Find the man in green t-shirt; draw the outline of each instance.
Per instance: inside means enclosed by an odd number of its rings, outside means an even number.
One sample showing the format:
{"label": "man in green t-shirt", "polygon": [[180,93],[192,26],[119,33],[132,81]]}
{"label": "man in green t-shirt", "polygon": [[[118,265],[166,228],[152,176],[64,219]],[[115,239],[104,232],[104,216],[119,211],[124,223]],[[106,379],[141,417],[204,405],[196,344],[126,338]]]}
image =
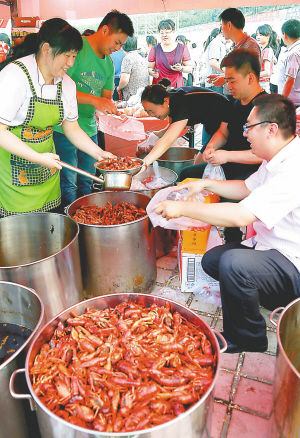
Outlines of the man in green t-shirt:
{"label": "man in green t-shirt", "polygon": [[[105,16],[95,33],[83,39],[83,47],[76,57],[74,64],[66,73],[76,82],[79,119],[78,122],[80,126],[90,137],[97,144],[97,127],[95,117],[95,109],[107,114],[117,114],[117,110],[112,100],[114,85],[114,68],[113,63],[109,55],[121,48],[129,36],[133,36],[134,30],[130,18],[125,14],[113,10]],[[62,132],[61,127],[57,127],[54,133],[54,140],[57,153],[62,161],[89,172],[95,174],[94,160],[88,155],[80,151],[71,144]],[[61,172],[62,207],[74,202],[79,197],[91,193],[92,181],[64,168]]]}

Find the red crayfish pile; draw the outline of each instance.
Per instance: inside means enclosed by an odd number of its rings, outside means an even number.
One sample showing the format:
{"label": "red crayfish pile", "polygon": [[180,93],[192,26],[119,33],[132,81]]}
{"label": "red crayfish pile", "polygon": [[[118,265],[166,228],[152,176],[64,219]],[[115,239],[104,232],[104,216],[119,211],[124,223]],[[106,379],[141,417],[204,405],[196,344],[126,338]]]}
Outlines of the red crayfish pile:
{"label": "red crayfish pile", "polygon": [[216,357],[210,342],[200,328],[187,321],[177,312],[171,313],[169,306],[161,307],[154,305],[148,308],[134,303],[121,303],[114,308],[100,309],[88,309],[81,315],[71,314],[65,323],[59,322],[50,340],[42,346],[29,371],[34,391],[42,403],[55,414],[65,420],[78,426],[103,432],[129,432],[150,428],[174,419],[198,401],[212,382],[215,373]]}
{"label": "red crayfish pile", "polygon": [[103,170],[116,171],[132,169],[137,167],[140,166],[140,162],[141,161],[136,158],[124,157],[119,157],[115,158],[111,158],[103,160],[104,161],[97,162],[97,168]]}
{"label": "red crayfish pile", "polygon": [[74,214],[71,215],[73,219],[80,223],[92,225],[116,225],[130,222],[134,221],[143,217],[147,214],[145,209],[137,207],[131,203],[127,202],[116,203],[114,206],[109,202],[107,202],[106,206],[102,207],[94,205],[88,206],[83,206],[77,209]]}

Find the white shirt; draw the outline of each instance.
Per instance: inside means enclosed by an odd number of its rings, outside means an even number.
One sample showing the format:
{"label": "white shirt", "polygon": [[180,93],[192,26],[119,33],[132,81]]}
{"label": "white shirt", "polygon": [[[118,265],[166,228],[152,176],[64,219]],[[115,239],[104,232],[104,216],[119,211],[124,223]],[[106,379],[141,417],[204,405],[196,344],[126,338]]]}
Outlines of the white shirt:
{"label": "white shirt", "polygon": [[[28,79],[20,67],[14,64],[10,63],[0,72],[0,122],[6,125],[13,126],[17,126],[23,124],[27,114],[30,99],[32,95]],[[54,84],[46,84],[36,62],[35,55],[29,55],[17,60],[21,62],[25,65],[31,77],[37,96],[46,99],[56,99],[57,89],[57,84],[62,80],[62,98],[64,109],[64,120],[74,121],[78,119],[78,110],[76,96],[76,86],[74,81],[66,74],[61,78],[54,78]]]}
{"label": "white shirt", "polygon": [[280,75],[278,81],[278,91],[281,95],[286,81],[288,77],[295,79],[294,85],[290,94],[288,97],[296,106],[300,106],[300,38],[297,41],[287,48],[287,49],[284,53],[284,71]]}
{"label": "white shirt", "polygon": [[241,243],[252,248],[255,244],[255,250],[263,250],[276,249],[292,262],[300,272],[300,196],[299,192],[300,184],[300,173],[299,169],[300,157],[300,138],[297,136],[269,161],[263,161],[259,169],[244,182],[251,193],[239,203],[243,206],[259,219],[252,224],[257,235]]}

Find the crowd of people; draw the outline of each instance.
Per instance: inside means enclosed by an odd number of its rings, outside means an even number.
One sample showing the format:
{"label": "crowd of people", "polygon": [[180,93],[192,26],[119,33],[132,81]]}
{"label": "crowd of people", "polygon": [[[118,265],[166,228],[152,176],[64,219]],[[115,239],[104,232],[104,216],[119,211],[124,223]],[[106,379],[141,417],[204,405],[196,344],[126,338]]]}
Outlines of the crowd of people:
{"label": "crowd of people", "polygon": [[[0,216],[4,217],[19,213],[60,211],[79,197],[91,193],[91,181],[62,167],[60,160],[95,174],[94,161],[114,156],[105,150],[104,136],[99,136],[95,116],[96,109],[103,114],[119,114],[114,100],[129,99],[141,88],[141,103],[148,114],[159,119],[169,119],[168,127],[157,133],[159,140],[144,159],[145,167],[151,164],[169,148],[185,128],[199,123],[203,125],[202,147],[193,166],[183,169],[179,180],[194,176],[198,181],[186,185],[191,194],[205,189],[220,195],[225,202],[208,205],[193,201],[184,202],[164,201],[157,206],[156,212],[168,218],[187,216],[225,228],[225,245],[209,251],[203,258],[203,267],[207,273],[220,281],[225,335],[229,352],[246,351],[265,351],[267,343],[265,322],[259,311],[259,303],[270,309],[286,304],[300,295],[300,199],[298,193],[300,141],[296,134],[296,110],[300,105],[300,21],[294,18],[282,24],[282,45],[268,24],[259,26],[253,38],[244,32],[245,18],[239,9],[229,8],[220,13],[220,27],[211,32],[204,46],[206,74],[197,78],[187,39],[182,35],[176,35],[175,23],[171,19],[162,20],[158,27],[159,42],[153,37],[147,39],[148,59],[140,53],[132,22],[127,15],[114,10],[106,15],[95,32],[88,29],[83,36],[63,19],[55,18],[45,21],[37,34],[29,34],[22,44],[9,53],[8,42],[3,42],[6,58],[0,66],[0,157],[2,169],[0,175]],[[200,180],[207,163],[223,168],[227,181]],[[256,236],[243,242],[240,227],[253,225]]]}

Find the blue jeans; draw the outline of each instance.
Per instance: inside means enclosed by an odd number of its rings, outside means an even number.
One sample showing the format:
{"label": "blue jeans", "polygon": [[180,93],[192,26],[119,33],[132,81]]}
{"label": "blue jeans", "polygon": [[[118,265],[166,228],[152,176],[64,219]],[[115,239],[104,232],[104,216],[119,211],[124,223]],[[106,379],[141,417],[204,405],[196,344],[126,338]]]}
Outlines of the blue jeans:
{"label": "blue jeans", "polygon": [[[96,171],[94,164],[96,160],[90,156],[76,148],[63,134],[54,131],[54,136],[53,136],[55,144],[56,152],[59,155],[61,160],[75,167],[79,168],[95,175]],[[92,193],[92,180],[82,176],[68,169],[62,168],[60,175],[62,206],[64,207],[70,204],[80,197]],[[89,138],[97,144],[97,135],[96,135]]]}

